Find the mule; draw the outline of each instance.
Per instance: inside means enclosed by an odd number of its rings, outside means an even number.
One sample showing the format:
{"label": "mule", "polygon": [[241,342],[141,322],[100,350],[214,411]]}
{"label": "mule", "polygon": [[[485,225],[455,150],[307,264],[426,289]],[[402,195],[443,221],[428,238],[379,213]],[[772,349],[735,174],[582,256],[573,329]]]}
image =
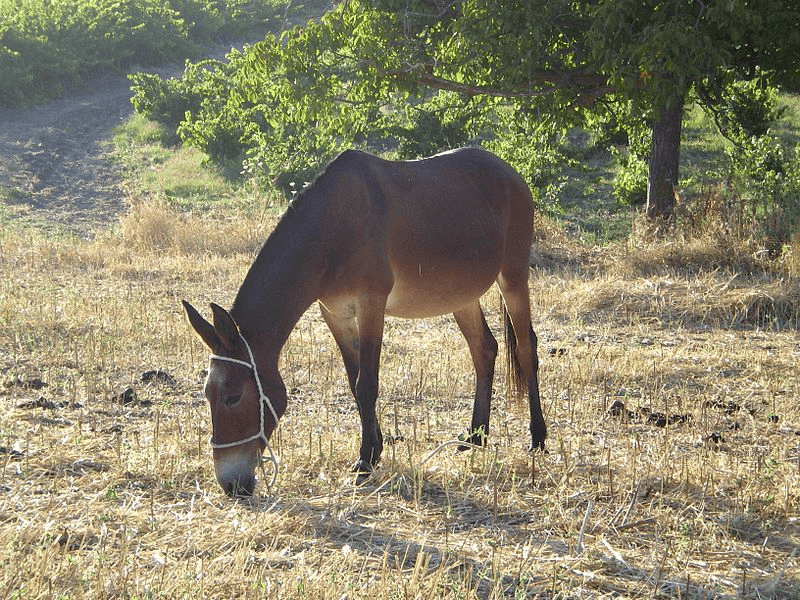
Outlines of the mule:
{"label": "mule", "polygon": [[395,163],[352,149],[341,154],[291,203],[252,264],[229,312],[212,303],[213,324],[205,320],[188,302],[183,302],[190,323],[212,353],[204,392],[211,407],[213,455],[216,479],[228,494],[251,494],[255,484],[255,471],[270,436],[287,407],[287,392],[278,370],[279,355],[295,324],[316,300],[342,356],[351,391],[356,399],[361,421],[361,446],[353,471],[369,474],[382,458],[383,438],[376,414],[380,353],[385,317],[423,318],[452,313],[469,346],[477,378],[471,424],[465,441],[483,446],[488,435],[492,384],[498,345],[487,324],[478,299],[496,282],[504,301],[509,377],[518,394],[528,393],[532,449],[544,449],[546,430],[539,397],[537,339],[531,324],[528,280],[533,214],[531,192],[520,176],[505,161],[479,148],[464,148],[413,161]]}

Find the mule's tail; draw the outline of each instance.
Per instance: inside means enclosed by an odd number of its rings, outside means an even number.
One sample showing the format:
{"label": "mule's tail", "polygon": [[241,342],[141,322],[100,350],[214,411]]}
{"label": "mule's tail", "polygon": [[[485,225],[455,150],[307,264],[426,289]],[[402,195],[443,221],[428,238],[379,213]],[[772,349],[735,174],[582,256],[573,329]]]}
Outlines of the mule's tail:
{"label": "mule's tail", "polygon": [[527,390],[528,385],[523,373],[522,367],[517,356],[516,348],[518,344],[517,335],[507,309],[505,302],[503,300],[503,311],[505,326],[505,334],[507,377],[507,397],[513,398],[518,401],[522,399]]}

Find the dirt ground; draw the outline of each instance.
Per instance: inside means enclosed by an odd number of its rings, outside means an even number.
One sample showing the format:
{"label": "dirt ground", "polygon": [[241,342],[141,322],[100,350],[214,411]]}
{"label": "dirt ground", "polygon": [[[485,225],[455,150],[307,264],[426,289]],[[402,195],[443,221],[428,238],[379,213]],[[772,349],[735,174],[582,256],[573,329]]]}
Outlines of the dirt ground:
{"label": "dirt ground", "polygon": [[[4,192],[13,217],[84,238],[91,238],[94,232],[116,218],[126,207],[126,193],[123,186],[120,167],[108,159],[112,149],[109,143],[115,129],[132,115],[130,80],[123,74],[103,74],[87,82],[84,88],[43,105],[29,108],[9,109],[0,107],[0,193]],[[182,62],[144,70],[166,77],[179,76],[183,69]],[[221,45],[208,49],[205,56],[222,61],[232,45]]]}
{"label": "dirt ground", "polygon": [[130,82],[124,75],[105,75],[90,82],[85,90],[53,101],[45,105],[22,109],[0,109],[0,188],[5,189],[10,203],[15,205],[14,215],[53,226],[63,227],[69,232],[84,237],[90,236],[94,229],[116,217],[126,207],[119,168],[108,159],[110,150],[105,141],[111,137],[113,129],[132,114]]}

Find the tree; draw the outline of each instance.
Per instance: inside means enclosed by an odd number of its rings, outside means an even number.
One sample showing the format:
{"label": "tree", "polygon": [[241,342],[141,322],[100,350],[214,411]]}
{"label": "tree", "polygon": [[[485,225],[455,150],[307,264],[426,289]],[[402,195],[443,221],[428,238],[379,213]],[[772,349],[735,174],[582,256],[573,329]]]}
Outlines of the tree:
{"label": "tree", "polygon": [[[687,103],[697,101],[712,107],[724,99],[726,87],[739,80],[795,81],[800,69],[800,5],[794,0],[567,0],[497,2],[493,0],[347,0],[315,23],[290,31],[280,39],[268,38],[248,51],[240,79],[241,103],[258,103],[269,97],[273,106],[291,107],[292,117],[347,142],[367,131],[383,118],[378,108],[401,99],[420,98],[433,89],[443,94],[449,109],[460,112],[462,124],[476,132],[533,115],[540,125],[562,126],[578,122],[591,112],[615,112],[646,120],[652,132],[648,182],[647,215],[656,227],[671,224],[677,180],[682,114]],[[275,117],[274,128],[284,114]]]}
{"label": "tree", "polygon": [[774,78],[778,81],[791,81],[800,71],[796,58],[800,53],[800,6],[796,1],[762,0],[703,1],[699,0],[666,2],[652,1],[637,3],[619,0],[599,3],[590,35],[594,41],[592,49],[598,71],[606,75],[614,93],[630,100],[652,123],[652,131],[647,200],[647,216],[657,226],[672,222],[674,203],[674,187],[677,183],[682,113],[687,100],[697,100],[714,113],[726,100],[726,91],[734,81]]}

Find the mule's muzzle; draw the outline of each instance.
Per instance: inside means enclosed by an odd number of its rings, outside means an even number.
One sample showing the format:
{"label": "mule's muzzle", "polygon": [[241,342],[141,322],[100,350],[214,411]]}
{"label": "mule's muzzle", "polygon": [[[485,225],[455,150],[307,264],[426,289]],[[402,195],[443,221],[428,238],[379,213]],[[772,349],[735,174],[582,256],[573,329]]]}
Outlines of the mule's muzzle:
{"label": "mule's muzzle", "polygon": [[256,481],[255,472],[261,458],[261,452],[257,444],[251,443],[236,447],[214,450],[214,466],[216,478],[225,493],[231,496],[249,496],[253,494]]}
{"label": "mule's muzzle", "polygon": [[236,479],[223,482],[219,482],[227,495],[232,497],[245,496],[252,496],[255,486],[255,476],[249,476],[245,475],[236,478]]}

